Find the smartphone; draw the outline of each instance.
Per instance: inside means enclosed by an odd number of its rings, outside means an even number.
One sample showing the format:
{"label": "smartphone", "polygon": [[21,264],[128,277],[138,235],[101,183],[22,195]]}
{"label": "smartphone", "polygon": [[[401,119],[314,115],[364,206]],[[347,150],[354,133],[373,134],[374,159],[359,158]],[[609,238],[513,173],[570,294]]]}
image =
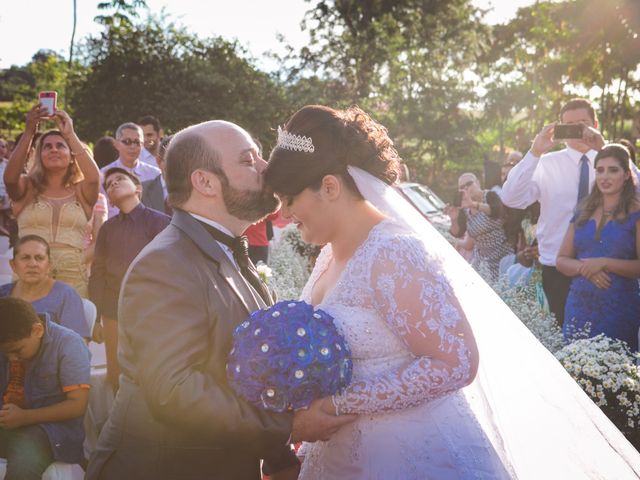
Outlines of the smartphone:
{"label": "smartphone", "polygon": [[57,96],[57,92],[53,91],[44,91],[39,93],[39,101],[42,106],[47,108],[49,117],[53,117],[56,111]]}
{"label": "smartphone", "polygon": [[461,205],[462,197],[462,193],[464,192],[456,191],[454,193],[452,204],[452,206],[456,207],[460,207]]}
{"label": "smartphone", "polygon": [[557,124],[554,128],[554,139],[582,139],[583,135],[584,125],[582,124]]}

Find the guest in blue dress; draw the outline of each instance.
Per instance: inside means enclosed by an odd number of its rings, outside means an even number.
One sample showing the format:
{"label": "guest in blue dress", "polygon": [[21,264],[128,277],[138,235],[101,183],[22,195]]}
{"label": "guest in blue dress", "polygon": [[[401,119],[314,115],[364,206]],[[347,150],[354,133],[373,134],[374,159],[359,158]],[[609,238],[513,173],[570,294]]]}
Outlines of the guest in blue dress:
{"label": "guest in blue dress", "polygon": [[563,329],[565,340],[569,342],[578,338],[592,337],[602,333],[610,337],[625,341],[633,351],[638,351],[638,329],[640,325],[640,301],[638,279],[640,275],[640,203],[635,190],[635,176],[631,173],[629,152],[623,145],[611,144],[600,150],[595,159],[596,183],[592,191],[579,206],[566,234],[557,259],[557,269],[566,275],[573,277],[566,305]]}
{"label": "guest in blue dress", "polygon": [[85,318],[82,299],[71,286],[63,282],[52,279],[49,274],[50,266],[49,245],[43,238],[36,235],[26,235],[18,240],[14,248],[13,258],[10,263],[18,281],[0,286],[0,297],[16,297],[31,303],[37,313],[47,313],[52,321],[73,330],[81,336],[87,339],[92,336]]}

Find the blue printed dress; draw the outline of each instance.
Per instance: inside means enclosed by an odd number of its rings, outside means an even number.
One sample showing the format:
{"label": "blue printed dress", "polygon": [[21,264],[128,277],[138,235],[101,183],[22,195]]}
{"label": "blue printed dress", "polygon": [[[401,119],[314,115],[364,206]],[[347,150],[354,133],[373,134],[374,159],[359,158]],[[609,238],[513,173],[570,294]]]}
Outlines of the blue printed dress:
{"label": "blue printed dress", "polygon": [[[607,289],[599,289],[585,277],[579,276],[573,278],[566,304],[563,331],[565,340],[569,341],[579,338],[592,337],[602,333],[607,336],[625,341],[633,351],[638,351],[638,329],[640,325],[640,301],[638,280],[624,277],[608,272],[612,285]],[[591,219],[581,226],[575,226],[574,246],[577,259],[604,257],[620,259],[637,259],[635,235],[636,235],[636,223],[640,218],[640,212],[633,212],[625,222],[610,221],[602,228],[600,239],[595,239],[596,221]]]}

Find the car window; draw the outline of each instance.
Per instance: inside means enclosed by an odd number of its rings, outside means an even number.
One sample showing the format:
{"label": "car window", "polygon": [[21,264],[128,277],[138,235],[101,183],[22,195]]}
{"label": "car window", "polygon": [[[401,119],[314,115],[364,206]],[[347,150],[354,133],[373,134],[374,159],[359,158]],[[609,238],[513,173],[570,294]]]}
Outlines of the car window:
{"label": "car window", "polygon": [[444,209],[446,205],[435,193],[426,187],[422,186],[416,186],[412,188],[414,188],[420,192],[424,197],[428,199],[430,203],[434,205],[439,210]]}
{"label": "car window", "polygon": [[425,214],[431,214],[436,213],[440,210],[423,191],[419,187],[414,186],[407,188],[403,188],[403,192],[418,209]]}

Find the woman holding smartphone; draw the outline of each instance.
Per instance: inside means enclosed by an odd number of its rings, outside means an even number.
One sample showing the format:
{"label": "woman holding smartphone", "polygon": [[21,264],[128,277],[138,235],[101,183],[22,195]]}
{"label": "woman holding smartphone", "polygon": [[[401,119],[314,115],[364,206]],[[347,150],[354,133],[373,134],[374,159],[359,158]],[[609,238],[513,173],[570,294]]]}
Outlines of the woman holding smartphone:
{"label": "woman holding smartphone", "polygon": [[[4,179],[8,194],[12,201],[12,208],[18,222],[19,236],[37,235],[45,239],[51,247],[51,270],[53,278],[71,284],[82,297],[87,297],[87,278],[83,254],[85,229],[99,194],[99,171],[89,152],[84,147],[74,131],[72,120],[66,112],[58,110],[53,113],[39,103],[27,113],[25,131],[12,153],[4,174]],[[44,133],[38,140],[33,166],[26,174],[25,167],[34,136],[41,121],[52,117],[58,128]]]}

